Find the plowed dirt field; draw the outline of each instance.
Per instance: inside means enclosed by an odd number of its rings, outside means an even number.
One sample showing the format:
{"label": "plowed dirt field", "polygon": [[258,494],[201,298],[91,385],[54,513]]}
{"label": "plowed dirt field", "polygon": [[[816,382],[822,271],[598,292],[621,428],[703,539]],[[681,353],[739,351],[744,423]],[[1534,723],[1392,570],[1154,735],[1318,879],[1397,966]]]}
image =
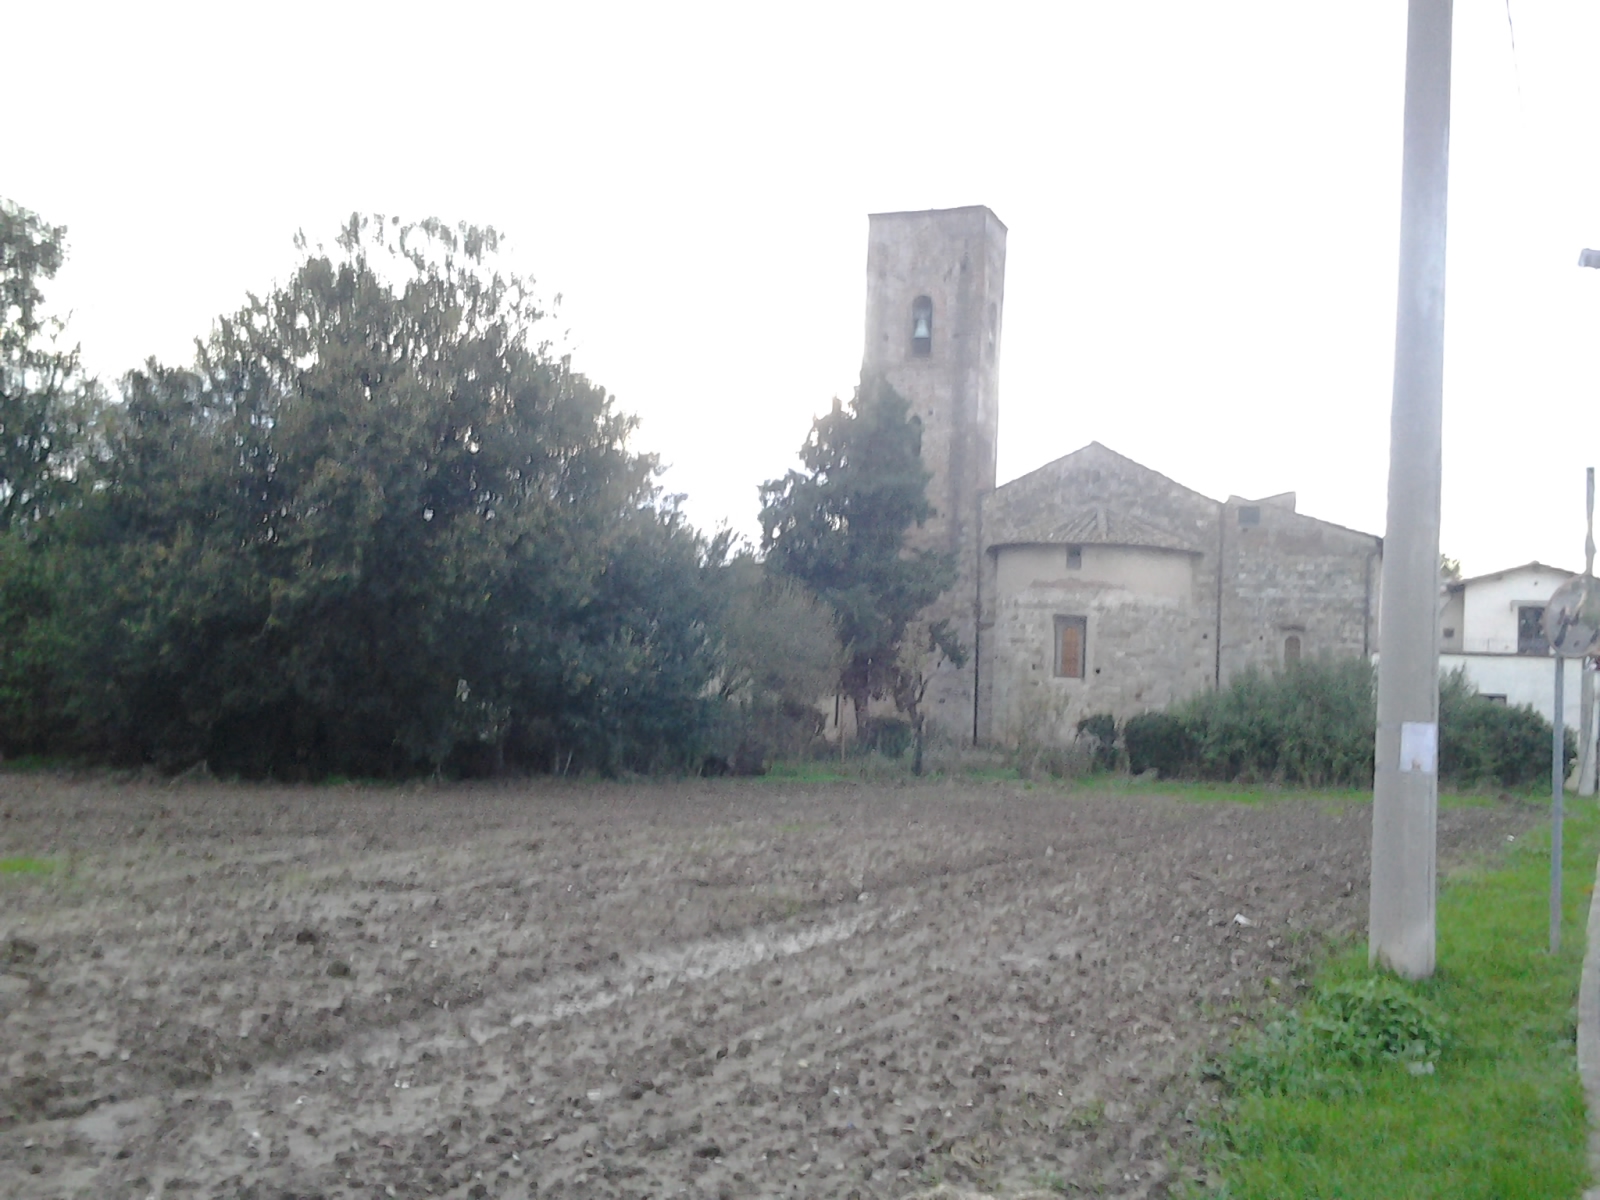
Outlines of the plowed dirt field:
{"label": "plowed dirt field", "polygon": [[[1195,1164],[1196,1065],[1272,988],[1291,993],[1320,940],[1365,922],[1369,810],[1294,798],[1251,807],[997,785],[912,787],[754,783],[291,789],[0,774],[0,857],[49,859],[53,871],[0,873],[0,1194],[9,1197],[901,1197],[941,1180],[990,1191],[1052,1184],[1100,1195],[1165,1196]],[[1445,811],[1439,824],[1444,862],[1487,851],[1533,822],[1529,813],[1506,807]]]}

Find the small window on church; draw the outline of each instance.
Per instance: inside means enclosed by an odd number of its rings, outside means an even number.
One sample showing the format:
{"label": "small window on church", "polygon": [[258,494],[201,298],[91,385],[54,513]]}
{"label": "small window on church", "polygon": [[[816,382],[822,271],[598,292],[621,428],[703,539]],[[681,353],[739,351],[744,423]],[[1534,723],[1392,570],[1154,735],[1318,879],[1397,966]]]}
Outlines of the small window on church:
{"label": "small window on church", "polygon": [[1082,548],[1079,546],[1069,546],[1066,551],[1066,568],[1075,570],[1081,569],[1083,560],[1082,555]]}
{"label": "small window on church", "polygon": [[914,355],[925,356],[931,354],[933,310],[931,299],[926,296],[920,296],[914,301],[912,316],[912,350]]}
{"label": "small window on church", "polygon": [[1086,618],[1081,616],[1056,616],[1054,622],[1055,676],[1063,678],[1081,679],[1085,676]]}
{"label": "small window on church", "polygon": [[1260,526],[1260,506],[1241,506],[1238,510],[1238,526],[1243,527],[1249,527]]}
{"label": "small window on church", "polygon": [[1296,664],[1301,660],[1302,650],[1302,644],[1301,637],[1297,634],[1291,634],[1286,637],[1284,642],[1283,659],[1285,666]]}

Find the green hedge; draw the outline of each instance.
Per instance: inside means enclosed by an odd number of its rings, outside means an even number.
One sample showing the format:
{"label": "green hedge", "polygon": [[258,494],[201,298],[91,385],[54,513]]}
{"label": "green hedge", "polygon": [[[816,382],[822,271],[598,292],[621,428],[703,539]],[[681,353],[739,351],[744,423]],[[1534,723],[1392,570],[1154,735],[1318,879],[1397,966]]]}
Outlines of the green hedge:
{"label": "green hedge", "polygon": [[[1154,768],[1163,776],[1249,782],[1270,781],[1305,787],[1367,787],[1372,783],[1375,724],[1375,671],[1362,660],[1325,660],[1298,664],[1279,672],[1246,671],[1221,691],[1203,693],[1167,711],[1139,714],[1123,724],[1122,739],[1134,774]],[[1496,786],[1525,788],[1549,776],[1551,724],[1529,706],[1513,707],[1478,696],[1460,669],[1440,680],[1440,779],[1454,787]],[[1566,738],[1569,767],[1575,750],[1570,732]]]}

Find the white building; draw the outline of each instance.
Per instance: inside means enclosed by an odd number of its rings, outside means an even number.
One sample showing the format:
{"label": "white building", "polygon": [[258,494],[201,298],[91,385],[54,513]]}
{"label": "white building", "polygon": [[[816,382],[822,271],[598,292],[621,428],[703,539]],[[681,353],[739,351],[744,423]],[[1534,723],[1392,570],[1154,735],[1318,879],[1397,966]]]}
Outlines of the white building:
{"label": "white building", "polygon": [[[1511,705],[1529,705],[1550,721],[1554,713],[1554,660],[1542,633],[1542,620],[1547,599],[1576,572],[1535,562],[1446,584],[1440,619],[1440,669],[1443,674],[1461,666],[1480,694]],[[1568,664],[1564,679],[1564,720],[1576,732],[1579,720],[1580,665],[1575,661]]]}

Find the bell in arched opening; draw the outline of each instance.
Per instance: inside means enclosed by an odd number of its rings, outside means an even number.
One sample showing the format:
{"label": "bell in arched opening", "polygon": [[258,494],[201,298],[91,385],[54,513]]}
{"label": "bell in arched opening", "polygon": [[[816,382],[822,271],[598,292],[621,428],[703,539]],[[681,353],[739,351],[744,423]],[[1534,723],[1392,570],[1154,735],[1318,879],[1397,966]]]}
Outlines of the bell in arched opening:
{"label": "bell in arched opening", "polygon": [[914,301],[912,315],[912,350],[914,355],[926,356],[931,353],[933,309],[931,299],[926,296],[920,296]]}

